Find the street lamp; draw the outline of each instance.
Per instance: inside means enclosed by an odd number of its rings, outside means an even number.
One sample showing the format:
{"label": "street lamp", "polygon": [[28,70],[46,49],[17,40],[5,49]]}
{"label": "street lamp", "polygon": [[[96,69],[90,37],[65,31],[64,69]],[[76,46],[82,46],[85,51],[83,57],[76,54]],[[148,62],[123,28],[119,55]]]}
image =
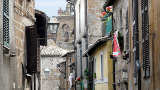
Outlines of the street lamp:
{"label": "street lamp", "polygon": [[44,71],[44,73],[46,77],[47,78],[48,78],[50,71],[50,69],[46,68]]}

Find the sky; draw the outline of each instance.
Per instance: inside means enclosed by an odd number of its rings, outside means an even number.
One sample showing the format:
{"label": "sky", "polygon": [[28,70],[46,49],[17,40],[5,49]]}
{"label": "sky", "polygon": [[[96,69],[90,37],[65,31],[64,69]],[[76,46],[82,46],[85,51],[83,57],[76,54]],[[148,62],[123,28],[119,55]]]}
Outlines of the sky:
{"label": "sky", "polygon": [[57,12],[59,8],[62,8],[64,10],[65,9],[66,1],[67,0],[35,0],[35,5],[36,9],[40,10],[46,13],[48,15],[46,16],[52,17],[53,16],[57,16]]}

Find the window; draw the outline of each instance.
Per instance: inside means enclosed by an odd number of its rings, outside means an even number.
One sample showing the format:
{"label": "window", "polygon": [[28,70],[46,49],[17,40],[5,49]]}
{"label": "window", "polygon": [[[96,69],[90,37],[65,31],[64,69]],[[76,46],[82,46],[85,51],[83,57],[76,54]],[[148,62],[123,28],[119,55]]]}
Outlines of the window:
{"label": "window", "polygon": [[3,0],[3,43],[5,47],[9,47],[9,0]]}
{"label": "window", "polygon": [[138,8],[137,10],[138,4],[138,0],[134,0],[132,1],[133,3],[133,8],[132,6],[133,10],[133,46],[134,50],[133,48],[134,53],[134,57],[135,69],[135,74],[137,74],[137,66],[136,63],[138,59],[139,61],[139,41],[138,43],[139,39],[139,32],[138,27],[139,29],[138,22]]}
{"label": "window", "polygon": [[94,73],[96,73],[96,57],[93,58],[94,62]]}
{"label": "window", "polygon": [[129,33],[128,26],[129,28],[128,21],[128,11],[127,9],[126,18],[126,47],[125,45],[127,52],[129,49]]}
{"label": "window", "polygon": [[143,0],[141,1],[142,15],[142,41],[143,41],[142,45],[143,49],[142,47],[143,53],[143,66],[144,74],[144,78],[149,78],[150,76],[150,58],[149,43],[149,22],[148,7],[148,0]]}
{"label": "window", "polygon": [[50,25],[50,30],[52,33],[53,27],[53,25]]}
{"label": "window", "polygon": [[103,66],[104,61],[103,58],[104,60],[103,53],[101,53],[100,58],[100,65],[101,63],[100,67],[101,71],[100,69],[101,73],[101,80],[105,79],[104,78],[104,75],[102,74],[104,74],[103,69],[104,64]]}

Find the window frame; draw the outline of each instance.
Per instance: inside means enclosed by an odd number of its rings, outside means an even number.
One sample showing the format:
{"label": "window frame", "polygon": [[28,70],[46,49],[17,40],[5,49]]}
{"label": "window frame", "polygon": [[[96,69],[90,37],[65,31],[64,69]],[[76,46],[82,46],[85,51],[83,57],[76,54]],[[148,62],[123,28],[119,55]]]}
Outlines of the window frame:
{"label": "window frame", "polygon": [[99,79],[104,80],[104,55],[102,51],[100,54],[100,74],[101,78]]}

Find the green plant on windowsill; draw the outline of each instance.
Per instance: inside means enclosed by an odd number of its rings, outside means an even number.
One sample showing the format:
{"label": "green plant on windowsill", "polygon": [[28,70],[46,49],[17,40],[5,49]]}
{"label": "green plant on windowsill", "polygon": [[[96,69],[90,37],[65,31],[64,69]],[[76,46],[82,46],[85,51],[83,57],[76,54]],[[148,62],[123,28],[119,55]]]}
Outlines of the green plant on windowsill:
{"label": "green plant on windowsill", "polygon": [[84,75],[86,80],[89,80],[89,73],[88,69],[85,69],[84,71]]}
{"label": "green plant on windowsill", "polygon": [[93,78],[96,79],[96,73],[93,73]]}

